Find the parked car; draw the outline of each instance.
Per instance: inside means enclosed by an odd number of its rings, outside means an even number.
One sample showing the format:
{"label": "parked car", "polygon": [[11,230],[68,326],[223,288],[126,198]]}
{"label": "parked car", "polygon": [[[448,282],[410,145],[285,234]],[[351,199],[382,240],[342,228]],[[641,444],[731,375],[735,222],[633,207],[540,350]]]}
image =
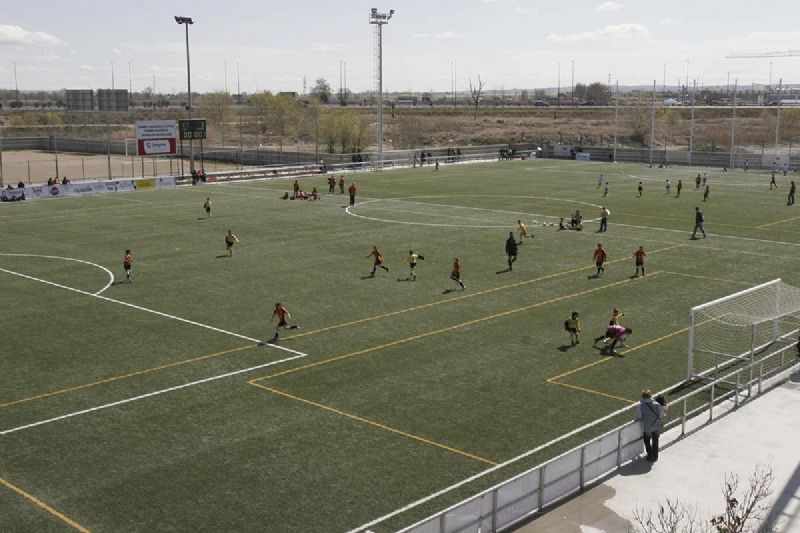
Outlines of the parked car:
{"label": "parked car", "polygon": [[533,102],[533,105],[538,107],[539,106],[547,106],[551,105],[546,101],[542,100],[537,100]]}

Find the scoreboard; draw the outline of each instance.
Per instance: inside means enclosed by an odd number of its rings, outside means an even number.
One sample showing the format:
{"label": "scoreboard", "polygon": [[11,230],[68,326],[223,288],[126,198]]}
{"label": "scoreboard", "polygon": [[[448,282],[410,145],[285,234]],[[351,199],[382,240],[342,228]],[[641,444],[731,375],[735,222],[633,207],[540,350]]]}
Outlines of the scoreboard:
{"label": "scoreboard", "polygon": [[180,140],[201,140],[206,139],[206,119],[182,119],[178,121],[179,125],[179,136]]}

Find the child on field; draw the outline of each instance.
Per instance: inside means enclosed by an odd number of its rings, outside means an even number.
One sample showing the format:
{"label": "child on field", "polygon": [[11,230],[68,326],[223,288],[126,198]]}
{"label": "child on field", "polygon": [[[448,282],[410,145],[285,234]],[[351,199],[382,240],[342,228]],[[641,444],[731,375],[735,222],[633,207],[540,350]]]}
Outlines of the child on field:
{"label": "child on field", "polygon": [[569,332],[570,336],[571,345],[574,346],[577,344],[580,344],[578,333],[581,331],[579,317],[579,313],[576,311],[572,311],[570,318],[565,321],[565,329]]}

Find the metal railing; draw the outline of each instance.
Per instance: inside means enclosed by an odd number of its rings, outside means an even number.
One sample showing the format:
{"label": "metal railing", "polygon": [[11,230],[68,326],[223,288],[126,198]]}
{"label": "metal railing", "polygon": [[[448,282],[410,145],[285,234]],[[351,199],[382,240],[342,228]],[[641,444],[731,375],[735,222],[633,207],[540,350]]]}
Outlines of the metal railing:
{"label": "metal railing", "polygon": [[[574,493],[584,490],[589,485],[642,454],[641,422],[630,421],[556,457],[401,530],[399,533],[442,533],[495,532],[513,525]],[[793,345],[783,347],[757,361],[747,364],[670,402],[672,411],[679,410],[679,416],[666,424],[663,431],[680,426],[680,431],[675,435],[662,435],[664,445],[686,436],[688,426],[695,420],[699,427],[753,399],[767,390],[784,382],[790,373],[800,366],[800,359],[795,354],[797,347]],[[573,435],[595,428],[601,423],[634,410],[635,403],[569,433]],[[508,465],[563,440],[563,436],[498,466]],[[353,531],[363,531],[370,527],[402,513],[391,514]],[[404,507],[403,513],[434,498],[429,497]],[[470,479],[498,470],[494,467]],[[706,412],[709,417],[704,421],[699,418]],[[446,494],[446,490],[437,492],[436,497]],[[666,389],[671,390],[684,383]]]}

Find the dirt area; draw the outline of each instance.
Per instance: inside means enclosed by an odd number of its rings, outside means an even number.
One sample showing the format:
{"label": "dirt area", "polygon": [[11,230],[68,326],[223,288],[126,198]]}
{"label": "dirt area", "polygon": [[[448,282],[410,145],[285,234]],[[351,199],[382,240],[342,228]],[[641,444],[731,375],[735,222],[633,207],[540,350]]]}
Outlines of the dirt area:
{"label": "dirt area", "polygon": [[[15,185],[20,181],[29,184],[46,183],[48,178],[57,176],[69,178],[72,182],[89,181],[108,178],[108,160],[107,155],[63,153],[56,154],[42,151],[13,151],[5,150],[2,155],[4,183]],[[177,157],[171,160],[133,157],[127,157],[120,155],[111,155],[111,173],[114,178],[162,175],[179,175],[181,162]],[[236,168],[232,165],[210,161],[205,164],[206,171],[224,170]],[[188,160],[184,160],[184,171],[188,172],[189,164]],[[56,172],[56,157],[58,161],[58,172]],[[196,160],[196,168],[201,164]]]}

